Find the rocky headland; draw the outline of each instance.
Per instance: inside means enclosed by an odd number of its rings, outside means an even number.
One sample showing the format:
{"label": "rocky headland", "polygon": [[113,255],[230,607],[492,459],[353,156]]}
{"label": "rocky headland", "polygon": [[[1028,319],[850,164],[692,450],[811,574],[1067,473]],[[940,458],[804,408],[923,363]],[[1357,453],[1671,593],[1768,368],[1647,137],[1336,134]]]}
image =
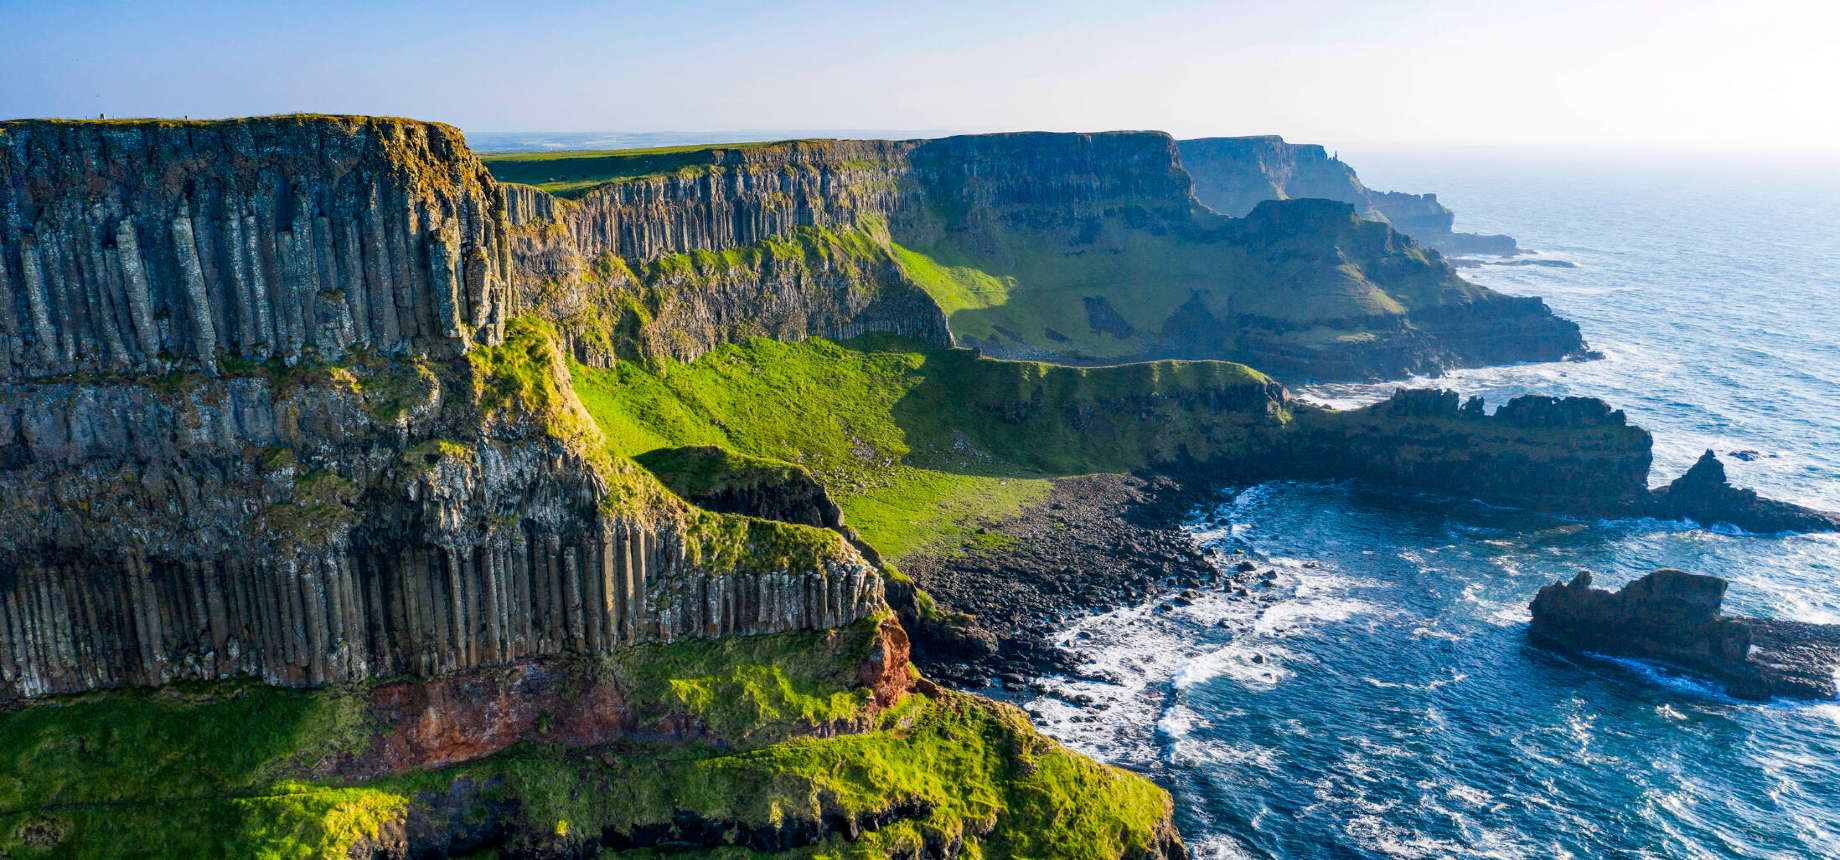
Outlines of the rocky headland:
{"label": "rocky headland", "polygon": [[1717,577],[1661,568],[1613,592],[1593,587],[1592,574],[1582,571],[1569,584],[1556,582],[1543,588],[1531,604],[1533,631],[1568,648],[1609,655],[1658,660],[1717,679],[1733,697],[1760,701],[1775,697],[1825,701],[1836,699],[1836,671],[1840,669],[1840,627],[1725,615],[1720,612],[1729,582]]}
{"label": "rocky headland", "polygon": [[1388,223],[1427,246],[1448,254],[1514,255],[1520,252],[1513,237],[1452,231],[1456,213],[1439,203],[1434,193],[1376,192],[1363,185],[1353,168],[1330,154],[1320,145],[1287,143],[1277,135],[1194,139],[1178,141],[1183,165],[1195,178],[1195,197],[1221,214],[1237,216],[1248,214],[1262,201],[1310,198],[1334,200],[1352,204],[1363,218]]}

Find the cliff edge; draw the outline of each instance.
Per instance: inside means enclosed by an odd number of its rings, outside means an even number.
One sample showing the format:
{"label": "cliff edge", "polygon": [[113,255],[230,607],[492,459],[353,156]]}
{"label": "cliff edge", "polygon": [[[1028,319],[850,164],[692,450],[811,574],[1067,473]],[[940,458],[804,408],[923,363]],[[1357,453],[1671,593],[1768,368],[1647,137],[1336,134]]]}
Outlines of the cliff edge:
{"label": "cliff edge", "polygon": [[521,293],[506,195],[450,127],[393,119],[296,116],[214,122],[7,122],[0,127],[0,855],[455,857],[495,846],[521,857],[582,857],[607,848],[717,845],[947,857],[982,851],[1098,858],[1183,856],[1166,793],[1145,780],[1080,758],[1034,732],[1015,710],[942,691],[915,678],[879,572],[835,529],[714,512],[688,503],[631,460],[575,395],[573,353],[596,329],[559,327]]}

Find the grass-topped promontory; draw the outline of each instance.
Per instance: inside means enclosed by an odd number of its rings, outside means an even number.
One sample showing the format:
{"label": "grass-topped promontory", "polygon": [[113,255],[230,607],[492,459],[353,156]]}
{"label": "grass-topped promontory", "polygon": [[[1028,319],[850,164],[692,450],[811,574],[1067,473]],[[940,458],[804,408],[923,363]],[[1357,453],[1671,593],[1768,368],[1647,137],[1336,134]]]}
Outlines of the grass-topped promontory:
{"label": "grass-topped promontory", "polygon": [[966,537],[965,523],[1045,498],[1047,477],[1121,471],[1178,459],[1241,452],[1288,419],[1269,379],[1243,366],[1218,362],[1159,362],[1100,368],[1079,368],[978,358],[968,350],[934,349],[890,336],[874,335],[841,344],[820,340],[791,344],[762,339],[717,348],[693,362],[619,363],[605,370],[572,365],[574,389],[616,452],[634,455],[662,447],[713,445],[802,465],[825,482],[863,536],[892,558]]}

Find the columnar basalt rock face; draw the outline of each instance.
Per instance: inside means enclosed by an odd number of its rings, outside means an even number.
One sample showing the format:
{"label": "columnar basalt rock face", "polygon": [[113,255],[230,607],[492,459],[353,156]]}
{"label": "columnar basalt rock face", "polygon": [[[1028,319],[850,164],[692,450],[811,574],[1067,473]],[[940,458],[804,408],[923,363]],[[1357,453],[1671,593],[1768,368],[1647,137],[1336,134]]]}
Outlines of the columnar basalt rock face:
{"label": "columnar basalt rock face", "polygon": [[1364,217],[1388,223],[1426,245],[1448,253],[1517,254],[1516,241],[1507,236],[1453,232],[1455,213],[1438,202],[1436,195],[1373,191],[1365,187],[1349,165],[1332,156],[1320,145],[1287,143],[1279,136],[1224,137],[1179,141],[1182,163],[1195,180],[1195,197],[1216,211],[1235,217],[1250,213],[1261,201],[1306,198],[1319,198],[1351,203]]}
{"label": "columnar basalt rock face", "polygon": [[637,642],[839,626],[883,607],[877,574],[834,533],[721,518],[682,505],[630,462],[609,457],[573,395],[549,330],[511,321],[510,250],[501,195],[452,128],[393,120],[290,117],[217,123],[4,123],[5,283],[23,285],[0,303],[5,366],[0,405],[0,698],[246,674],[287,686],[438,673],[556,654],[604,652]]}
{"label": "columnar basalt rock face", "polygon": [[0,378],[218,368],[223,360],[339,358],[354,348],[456,355],[473,342],[495,343],[510,312],[511,263],[502,206],[493,181],[451,126],[391,119],[303,116],[214,122],[127,121],[113,122],[11,121],[0,127]]}
{"label": "columnar basalt rock face", "polygon": [[1088,220],[1126,212],[1145,226],[1182,226],[1192,210],[1191,179],[1181,168],[1172,138],[1156,132],[1116,132],[1097,134],[1017,133],[952,137],[916,143],[906,158],[911,166],[912,200],[890,213],[897,240],[924,244],[933,230],[972,231],[1000,224],[1039,230],[1083,226]]}
{"label": "columnar basalt rock face", "polygon": [[906,278],[889,250],[884,215],[896,202],[892,157],[903,145],[895,143],[816,141],[742,150],[709,150],[702,162],[672,173],[604,184],[576,200],[563,200],[526,186],[504,185],[523,300],[568,331],[576,359],[600,367],[621,355],[668,355],[686,361],[721,343],[761,336],[794,341],[817,336],[839,339],[870,332],[892,332],[940,345],[951,341],[938,305]]}
{"label": "columnar basalt rock face", "polygon": [[843,230],[859,228],[899,205],[900,194],[890,181],[902,167],[902,155],[912,144],[882,141],[795,141],[769,147],[707,150],[706,163],[672,173],[607,184],[579,198],[570,215],[581,253],[590,260],[607,252],[636,264],[697,250],[720,252],[788,236],[799,226]]}
{"label": "columnar basalt rock face", "polygon": [[427,675],[543,655],[602,652],[636,642],[838,626],[881,606],[880,579],[841,544],[784,569],[737,572],[739,558],[712,559],[698,513],[640,497],[607,511],[608,479],[566,441],[521,431],[514,423],[478,423],[452,379],[431,373],[408,415],[379,421],[353,386],[300,381],[283,394],[267,379],[237,379],[166,392],[145,384],[55,385],[5,395],[10,468],[1,475],[0,698],[176,680],[252,675],[274,684],[305,685],[407,674]]}

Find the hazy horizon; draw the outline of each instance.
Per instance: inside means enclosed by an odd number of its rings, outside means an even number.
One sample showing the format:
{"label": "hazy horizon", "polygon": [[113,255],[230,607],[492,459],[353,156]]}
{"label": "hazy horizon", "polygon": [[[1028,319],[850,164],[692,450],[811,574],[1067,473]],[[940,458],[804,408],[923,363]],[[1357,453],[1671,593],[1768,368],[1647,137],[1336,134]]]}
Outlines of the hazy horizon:
{"label": "hazy horizon", "polygon": [[1182,137],[1265,134],[1328,145],[1588,147],[1616,150],[1835,152],[1840,123],[1829,92],[1840,77],[1840,50],[1830,40],[1840,9],[1817,3],[1609,3],[1469,4],[1419,0],[1384,7],[1346,2],[1305,4],[1171,3],[1146,11],[1093,3],[800,4],[769,10],[705,0],[666,8],[617,3],[540,3],[517,9],[475,2],[363,4],[342,1],[283,11],[230,3],[56,5],[0,0],[0,12],[25,35],[0,60],[0,116],[236,116],[302,112],[385,114],[448,122],[475,133],[723,133],[736,130],[880,129],[957,131],[1157,129]]}

